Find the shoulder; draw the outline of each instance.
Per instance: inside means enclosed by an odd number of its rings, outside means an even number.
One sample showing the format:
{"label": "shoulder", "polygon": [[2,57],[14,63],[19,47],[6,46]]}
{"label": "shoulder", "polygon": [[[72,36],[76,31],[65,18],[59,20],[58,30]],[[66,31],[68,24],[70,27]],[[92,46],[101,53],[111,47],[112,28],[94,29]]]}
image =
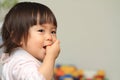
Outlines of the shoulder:
{"label": "shoulder", "polygon": [[12,66],[19,66],[17,65],[21,66],[25,66],[26,67],[25,65],[29,65],[38,66],[41,64],[40,61],[39,61],[36,59],[26,51],[20,48],[16,49],[8,59],[6,63],[4,64],[9,67]]}
{"label": "shoulder", "polygon": [[38,71],[39,65],[40,67],[40,62],[37,60],[24,50],[18,50],[12,53],[14,55],[11,55],[8,61],[8,62],[5,63],[3,69],[3,74],[6,75],[8,74],[12,76],[17,80],[21,80],[21,78],[24,78],[26,80],[32,80],[36,79],[37,80],[43,78],[44,78]]}

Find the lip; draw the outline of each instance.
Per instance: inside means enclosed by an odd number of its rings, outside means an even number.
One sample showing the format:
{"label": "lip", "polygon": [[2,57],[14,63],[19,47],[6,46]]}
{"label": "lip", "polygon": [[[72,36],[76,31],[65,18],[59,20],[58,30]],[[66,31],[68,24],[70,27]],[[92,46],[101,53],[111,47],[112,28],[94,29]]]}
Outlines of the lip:
{"label": "lip", "polygon": [[53,43],[54,42],[45,42],[44,46],[51,46]]}

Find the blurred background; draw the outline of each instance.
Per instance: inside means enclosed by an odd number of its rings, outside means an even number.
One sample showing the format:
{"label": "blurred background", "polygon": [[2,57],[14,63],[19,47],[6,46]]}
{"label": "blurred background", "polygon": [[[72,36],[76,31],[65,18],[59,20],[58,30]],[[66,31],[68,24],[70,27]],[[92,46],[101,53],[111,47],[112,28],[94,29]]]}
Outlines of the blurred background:
{"label": "blurred background", "polygon": [[0,5],[3,5],[3,2],[7,1],[7,6],[0,6],[0,27],[2,24],[4,19],[3,19],[5,14],[9,9],[9,8],[17,2],[27,1],[38,2],[42,3],[46,5],[52,10],[55,15],[57,19],[58,25],[58,30],[57,35],[61,42],[61,51],[60,55],[57,59],[56,64],[68,64],[73,65],[80,69],[89,70],[97,70],[101,69],[106,71],[106,75],[109,79],[110,80],[120,80],[120,32],[120,0],[32,0],[13,0],[13,2],[8,0],[0,0]]}

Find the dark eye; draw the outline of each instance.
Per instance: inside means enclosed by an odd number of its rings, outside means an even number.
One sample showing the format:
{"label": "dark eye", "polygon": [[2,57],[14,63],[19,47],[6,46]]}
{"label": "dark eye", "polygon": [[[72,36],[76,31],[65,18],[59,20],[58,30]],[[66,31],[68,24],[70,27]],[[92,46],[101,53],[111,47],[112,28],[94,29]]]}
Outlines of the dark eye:
{"label": "dark eye", "polygon": [[56,31],[53,31],[50,33],[55,34],[56,34]]}
{"label": "dark eye", "polygon": [[45,32],[44,31],[43,29],[41,29],[37,31],[41,32]]}

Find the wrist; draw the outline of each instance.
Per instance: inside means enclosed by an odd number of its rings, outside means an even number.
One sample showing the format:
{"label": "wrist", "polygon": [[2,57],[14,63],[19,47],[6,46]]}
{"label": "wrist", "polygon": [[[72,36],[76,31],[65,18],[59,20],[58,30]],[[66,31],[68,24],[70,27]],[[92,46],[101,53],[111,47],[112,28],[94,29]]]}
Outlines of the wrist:
{"label": "wrist", "polygon": [[44,60],[42,61],[47,62],[45,61],[50,62],[55,62],[56,58],[55,58],[52,56],[45,56]]}

